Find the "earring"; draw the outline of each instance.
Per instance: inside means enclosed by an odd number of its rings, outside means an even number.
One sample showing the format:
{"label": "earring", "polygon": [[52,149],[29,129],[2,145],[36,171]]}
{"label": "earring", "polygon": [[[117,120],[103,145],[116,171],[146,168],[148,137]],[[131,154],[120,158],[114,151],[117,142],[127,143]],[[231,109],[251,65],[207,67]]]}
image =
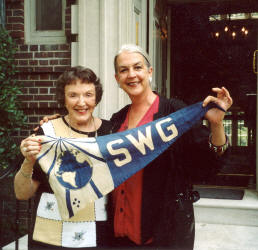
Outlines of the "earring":
{"label": "earring", "polygon": [[152,80],[152,77],[149,77],[149,81],[151,84]]}

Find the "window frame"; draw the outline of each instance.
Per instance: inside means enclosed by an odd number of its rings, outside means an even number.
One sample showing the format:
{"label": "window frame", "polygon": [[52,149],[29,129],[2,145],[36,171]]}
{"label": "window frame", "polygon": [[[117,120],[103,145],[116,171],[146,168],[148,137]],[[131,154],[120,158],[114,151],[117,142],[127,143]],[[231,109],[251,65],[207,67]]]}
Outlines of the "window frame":
{"label": "window frame", "polygon": [[60,31],[36,31],[36,1],[34,0],[25,0],[24,3],[24,14],[25,28],[24,26],[25,34],[25,43],[28,44],[61,44],[66,43],[65,28],[65,17],[66,1],[62,0],[62,30]]}

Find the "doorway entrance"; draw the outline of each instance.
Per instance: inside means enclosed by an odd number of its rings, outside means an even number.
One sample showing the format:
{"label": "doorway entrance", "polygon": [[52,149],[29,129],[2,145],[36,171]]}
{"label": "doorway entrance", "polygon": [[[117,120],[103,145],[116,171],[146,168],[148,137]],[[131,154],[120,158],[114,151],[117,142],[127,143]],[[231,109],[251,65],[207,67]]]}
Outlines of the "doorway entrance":
{"label": "doorway entrance", "polygon": [[257,1],[224,1],[201,1],[198,3],[170,1],[171,13],[171,96],[179,98],[190,104],[200,101],[205,97],[212,93],[211,88],[216,86],[220,87],[224,86],[229,90],[235,103],[227,113],[224,125],[231,144],[231,151],[222,163],[221,169],[216,178],[212,180],[208,180],[204,183],[194,183],[224,187],[230,187],[238,189],[250,188],[255,190],[256,186],[256,146],[257,78],[257,74],[253,71],[257,71],[257,66],[253,65],[254,61],[254,53],[257,49],[258,27],[258,10]]}

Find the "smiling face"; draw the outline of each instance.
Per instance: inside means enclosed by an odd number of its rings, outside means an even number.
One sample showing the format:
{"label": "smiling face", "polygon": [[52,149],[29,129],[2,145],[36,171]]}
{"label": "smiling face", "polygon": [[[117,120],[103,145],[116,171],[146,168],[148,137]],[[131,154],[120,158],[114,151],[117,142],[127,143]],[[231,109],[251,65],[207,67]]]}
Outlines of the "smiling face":
{"label": "smiling face", "polygon": [[131,99],[137,96],[140,96],[145,93],[152,90],[149,83],[149,79],[152,75],[152,67],[148,68],[145,62],[144,58],[141,54],[132,52],[122,52],[117,58],[116,64],[117,72],[115,76],[117,81],[122,89],[128,94]]}
{"label": "smiling face", "polygon": [[87,124],[92,118],[92,114],[96,105],[96,94],[95,85],[92,83],[82,83],[81,80],[76,80],[76,81],[72,83],[65,86],[65,106],[68,112],[69,116],[69,118],[72,124],[81,125]]}

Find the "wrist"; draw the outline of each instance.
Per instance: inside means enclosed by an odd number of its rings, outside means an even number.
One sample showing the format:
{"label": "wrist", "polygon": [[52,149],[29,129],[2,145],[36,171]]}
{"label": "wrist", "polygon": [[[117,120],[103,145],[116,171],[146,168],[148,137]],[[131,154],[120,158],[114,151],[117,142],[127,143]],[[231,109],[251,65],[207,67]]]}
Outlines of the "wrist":
{"label": "wrist", "polygon": [[21,166],[20,170],[22,174],[27,175],[31,175],[31,177],[33,173],[33,169],[34,163],[30,161],[25,158],[24,161]]}
{"label": "wrist", "polygon": [[213,152],[218,153],[222,153],[226,151],[229,146],[229,141],[227,136],[225,134],[226,140],[226,142],[224,144],[220,145],[214,145],[212,142],[212,134],[210,134],[208,144],[209,142],[209,147]]}

